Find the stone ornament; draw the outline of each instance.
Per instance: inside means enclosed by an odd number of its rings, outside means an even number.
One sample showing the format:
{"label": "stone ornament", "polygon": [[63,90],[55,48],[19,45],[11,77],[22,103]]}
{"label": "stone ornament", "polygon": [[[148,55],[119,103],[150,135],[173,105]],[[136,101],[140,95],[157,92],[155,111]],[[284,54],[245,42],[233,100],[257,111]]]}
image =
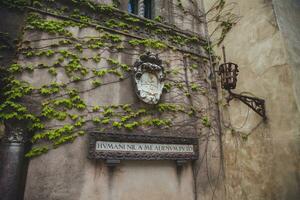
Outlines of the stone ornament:
{"label": "stone ornament", "polygon": [[25,142],[24,131],[20,128],[15,128],[11,130],[7,133],[6,133],[2,139],[2,142],[7,143],[23,143]]}
{"label": "stone ornament", "polygon": [[153,53],[148,52],[145,54],[140,56],[140,58],[135,62],[133,71],[134,73],[135,88],[137,96],[144,102],[150,104],[157,104],[160,99],[164,85],[164,81],[165,77],[164,69],[162,65],[162,61],[159,59],[157,54],[153,54]]}

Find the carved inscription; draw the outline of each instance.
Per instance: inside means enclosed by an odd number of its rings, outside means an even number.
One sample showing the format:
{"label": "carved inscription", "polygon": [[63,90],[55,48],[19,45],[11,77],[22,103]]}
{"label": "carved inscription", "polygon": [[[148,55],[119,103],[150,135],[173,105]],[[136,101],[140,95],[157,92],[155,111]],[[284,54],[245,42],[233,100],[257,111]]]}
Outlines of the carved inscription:
{"label": "carved inscription", "polygon": [[97,141],[96,144],[96,151],[117,151],[138,152],[147,152],[168,153],[192,153],[194,152],[193,145],[187,145],[167,144],[160,144],[140,143],[133,143],[115,142],[101,141]]}
{"label": "carved inscription", "polygon": [[137,135],[110,133],[104,133],[90,132],[90,141],[88,158],[92,159],[109,160],[194,160],[198,159],[198,138],[169,137],[158,136],[148,135]]}

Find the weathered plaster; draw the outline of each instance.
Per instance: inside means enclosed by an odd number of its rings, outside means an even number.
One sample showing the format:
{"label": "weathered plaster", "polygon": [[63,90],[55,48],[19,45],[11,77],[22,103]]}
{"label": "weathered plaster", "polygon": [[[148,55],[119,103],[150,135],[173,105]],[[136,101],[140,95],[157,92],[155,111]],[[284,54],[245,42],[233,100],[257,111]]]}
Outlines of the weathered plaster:
{"label": "weathered plaster", "polygon": [[300,41],[299,37],[300,29],[300,16],[299,12],[300,6],[300,0],[285,0],[287,1],[274,0],[273,3],[277,21],[285,45],[285,49],[288,55],[288,63],[290,64],[293,74],[293,86],[297,103],[298,110],[299,108],[300,97],[299,84],[299,76],[300,72],[299,71],[300,61],[299,57],[300,49]]}
{"label": "weathered plaster", "polygon": [[[266,199],[299,199],[300,195],[299,165],[300,167],[299,148],[300,144],[299,125],[300,116],[297,106],[298,99],[297,66],[299,54],[297,47],[299,40],[295,35],[299,34],[298,29],[299,25],[297,17],[298,13],[296,0],[293,7],[291,1],[273,1],[278,13],[277,20],[282,22],[283,31],[278,28],[271,1],[253,0],[245,0],[239,1],[231,0],[226,3],[235,3],[233,12],[241,16],[239,21],[228,34],[223,43],[226,47],[226,53],[227,61],[238,63],[240,71],[236,91],[241,92],[247,92],[266,100],[267,121],[263,122],[260,117],[242,103],[235,100],[231,101],[229,107],[225,102],[226,92],[220,90],[220,97],[224,136],[224,148],[225,174],[226,178],[224,184],[227,199],[249,199],[253,200]],[[215,47],[217,54],[221,56],[220,47]],[[213,2],[205,0],[206,8]],[[210,31],[215,25],[209,25]]]}

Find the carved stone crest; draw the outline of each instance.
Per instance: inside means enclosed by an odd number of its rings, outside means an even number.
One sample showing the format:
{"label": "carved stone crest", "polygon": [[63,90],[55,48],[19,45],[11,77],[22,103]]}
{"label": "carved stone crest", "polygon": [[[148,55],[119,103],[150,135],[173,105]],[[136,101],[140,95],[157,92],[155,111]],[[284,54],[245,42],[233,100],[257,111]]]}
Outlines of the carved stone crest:
{"label": "carved stone crest", "polygon": [[164,85],[164,80],[165,76],[164,69],[162,65],[162,61],[159,59],[157,53],[156,55],[152,53],[148,52],[145,54],[140,56],[140,58],[135,62],[134,67],[134,71],[133,69],[134,75],[135,87],[137,95],[140,99],[146,103],[151,104],[157,104],[161,96]]}

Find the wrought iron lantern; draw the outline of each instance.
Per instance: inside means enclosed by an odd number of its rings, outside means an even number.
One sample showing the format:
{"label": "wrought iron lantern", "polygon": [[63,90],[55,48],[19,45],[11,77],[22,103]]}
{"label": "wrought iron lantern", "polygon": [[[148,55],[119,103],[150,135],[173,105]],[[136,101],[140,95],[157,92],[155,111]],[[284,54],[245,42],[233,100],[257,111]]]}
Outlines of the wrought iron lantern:
{"label": "wrought iron lantern", "polygon": [[221,85],[222,89],[224,89],[228,91],[229,95],[228,100],[227,98],[228,103],[234,98],[238,99],[244,103],[248,106],[258,114],[265,120],[266,119],[265,108],[265,100],[255,97],[245,95],[237,94],[231,91],[231,90],[236,88],[238,72],[239,72],[237,64],[229,62],[226,62],[225,49],[224,45],[222,48],[223,51],[224,63],[219,66],[218,74],[221,78]]}
{"label": "wrought iron lantern", "polygon": [[223,63],[225,64],[221,64],[219,67],[218,75],[222,76],[221,77],[221,86],[223,89],[228,90],[235,89],[236,87],[238,71],[238,65],[237,65],[233,63]]}

